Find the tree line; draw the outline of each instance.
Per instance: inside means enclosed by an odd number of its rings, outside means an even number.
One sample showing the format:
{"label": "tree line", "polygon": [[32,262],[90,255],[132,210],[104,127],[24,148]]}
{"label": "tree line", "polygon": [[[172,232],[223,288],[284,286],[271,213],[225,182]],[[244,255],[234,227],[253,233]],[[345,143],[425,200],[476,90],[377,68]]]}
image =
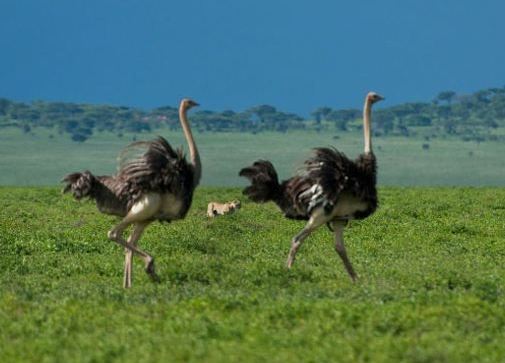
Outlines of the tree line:
{"label": "tree line", "polygon": [[[501,127],[505,127],[505,87],[485,89],[471,94],[458,94],[452,91],[442,91],[430,102],[406,103],[374,111],[374,136],[393,135],[409,136],[420,135],[429,138],[451,136],[458,136],[465,140],[483,141],[488,140],[500,140],[505,137],[495,131]],[[180,128],[177,108],[170,106],[159,107],[148,111],[124,106],[100,105],[37,101],[29,103],[17,102],[0,97],[0,128],[12,126],[20,128],[28,134],[33,128],[42,127],[54,129],[61,134],[68,134],[75,142],[83,142],[95,132],[109,131],[121,135],[125,133],[140,133],[165,127],[176,129]],[[336,109],[326,106],[316,108],[307,119],[294,113],[284,112],[270,105],[259,105],[240,112],[231,110],[219,111],[200,110],[193,113],[191,119],[193,127],[201,132],[246,132],[257,133],[267,131],[285,132],[289,130],[344,131],[360,130],[361,126],[361,109]]]}

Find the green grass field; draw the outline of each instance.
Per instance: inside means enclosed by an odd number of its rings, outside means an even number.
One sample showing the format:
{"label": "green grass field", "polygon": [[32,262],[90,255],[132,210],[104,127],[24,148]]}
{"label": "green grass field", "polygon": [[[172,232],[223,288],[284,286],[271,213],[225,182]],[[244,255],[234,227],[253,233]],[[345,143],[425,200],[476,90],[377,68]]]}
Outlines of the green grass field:
{"label": "green grass field", "polygon": [[505,269],[505,188],[380,188],[380,210],[366,221],[350,223],[345,236],[350,257],[360,278],[352,284],[333,249],[332,234],[324,227],[307,239],[292,270],[288,272],[284,266],[291,238],[304,224],[283,219],[272,204],[260,206],[246,202],[237,214],[208,221],[205,216],[206,203],[211,200],[227,200],[240,197],[240,190],[232,188],[199,188],[187,219],[169,225],[153,224],[139,243],[156,257],[161,284],[150,283],[139,260],[135,259],[133,289],[126,291],[122,288],[123,250],[106,239],[106,233],[116,219],[100,215],[91,203],[77,203],[54,188],[2,188],[0,193],[0,362],[312,362],[505,362],[505,306],[504,297]]}
{"label": "green grass field", "polygon": [[[379,184],[384,185],[406,186],[421,185],[502,186],[505,182],[505,162],[503,145],[498,142],[485,142],[480,144],[453,139],[436,139],[429,142],[430,150],[423,150],[422,145],[427,142],[422,138],[380,137],[373,140],[379,164]],[[51,131],[37,129],[33,135],[24,135],[19,129],[1,129],[0,139],[0,185],[56,185],[62,176],[70,172],[88,169],[98,174],[113,174],[116,169],[116,158],[121,149],[131,142],[133,135],[126,134],[120,139],[115,134],[105,133],[97,134],[82,144],[72,142],[68,135],[60,136],[54,132],[54,138],[49,138]],[[353,158],[363,151],[363,140],[360,132],[335,133],[298,132],[264,133],[256,135],[244,133],[197,133],[195,137],[202,155],[203,167],[203,184],[209,186],[238,186],[244,183],[238,176],[238,170],[259,158],[271,159],[278,170],[281,178],[288,178],[309,155],[311,148],[318,146],[334,146]],[[166,137],[174,146],[185,145],[181,131],[173,132],[161,129],[159,133]],[[138,140],[148,140],[157,134],[136,135]]]}

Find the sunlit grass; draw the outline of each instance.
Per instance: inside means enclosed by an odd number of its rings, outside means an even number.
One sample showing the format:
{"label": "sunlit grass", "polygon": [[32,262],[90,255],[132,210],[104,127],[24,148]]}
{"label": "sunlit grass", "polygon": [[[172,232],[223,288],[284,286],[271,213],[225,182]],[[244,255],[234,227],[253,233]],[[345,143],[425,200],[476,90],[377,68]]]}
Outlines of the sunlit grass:
{"label": "sunlit grass", "polygon": [[243,208],[236,214],[211,220],[205,218],[206,204],[212,200],[229,200],[241,197],[238,188],[198,188],[192,210],[185,220],[168,224],[153,223],[139,244],[156,257],[161,284],[154,284],[149,281],[139,260],[135,259],[133,289],[126,291],[122,289],[123,250],[106,239],[106,233],[116,219],[98,214],[92,203],[78,203],[53,188],[0,188],[0,362],[38,361],[92,362],[187,361],[214,362],[240,361],[297,362],[301,361],[384,362],[499,362],[505,359],[504,269],[505,253],[505,190],[498,188],[381,188],[379,212],[364,221],[351,223],[345,234],[349,254],[360,279],[352,284],[334,250],[331,232],[324,227],[310,236],[299,252],[296,263],[290,272],[284,266],[291,237],[302,228],[303,222],[285,220],[272,204],[256,205],[243,200]]}

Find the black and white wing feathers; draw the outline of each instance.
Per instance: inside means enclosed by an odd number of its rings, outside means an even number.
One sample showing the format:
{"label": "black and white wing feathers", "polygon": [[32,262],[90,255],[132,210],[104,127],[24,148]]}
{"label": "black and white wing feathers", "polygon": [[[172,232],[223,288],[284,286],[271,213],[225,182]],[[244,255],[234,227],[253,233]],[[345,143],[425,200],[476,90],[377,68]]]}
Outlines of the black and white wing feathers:
{"label": "black and white wing feathers", "polygon": [[[333,148],[315,148],[313,154],[298,171],[297,175],[286,182],[285,187],[285,196],[290,198],[290,203],[298,216],[304,216],[308,217],[315,208],[323,208],[329,213],[337,203],[343,192],[348,193],[362,200],[371,201],[376,204],[375,181],[375,157],[360,156],[356,162],[349,159],[341,152]],[[369,173],[373,168],[373,178]]]}

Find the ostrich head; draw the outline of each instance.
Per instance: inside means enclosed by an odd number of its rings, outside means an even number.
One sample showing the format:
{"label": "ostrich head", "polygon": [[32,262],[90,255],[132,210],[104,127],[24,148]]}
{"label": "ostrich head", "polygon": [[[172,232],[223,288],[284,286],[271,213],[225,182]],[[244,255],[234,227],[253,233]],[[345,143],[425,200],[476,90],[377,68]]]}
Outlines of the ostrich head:
{"label": "ostrich head", "polygon": [[384,97],[380,95],[375,92],[369,92],[367,95],[367,100],[371,103],[373,104],[380,101],[385,99]]}
{"label": "ostrich head", "polygon": [[193,100],[188,98],[186,98],[181,101],[181,107],[186,110],[188,110],[193,107],[198,106],[199,106],[199,104]]}

